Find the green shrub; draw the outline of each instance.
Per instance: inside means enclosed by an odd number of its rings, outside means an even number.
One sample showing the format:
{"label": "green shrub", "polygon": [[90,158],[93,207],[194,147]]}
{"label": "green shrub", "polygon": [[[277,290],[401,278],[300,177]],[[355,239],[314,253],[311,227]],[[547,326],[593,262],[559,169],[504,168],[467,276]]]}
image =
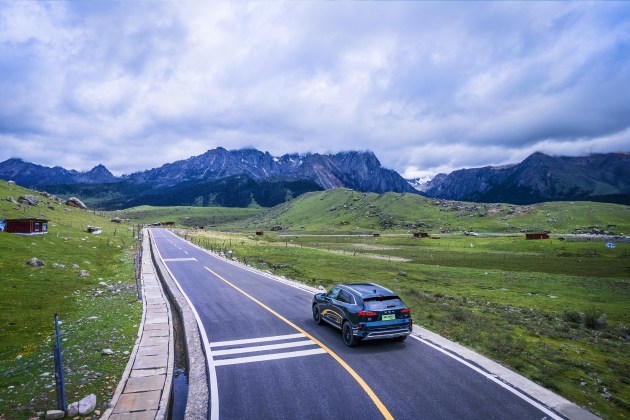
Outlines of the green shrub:
{"label": "green shrub", "polygon": [[584,324],[587,328],[592,329],[599,329],[606,326],[606,321],[607,315],[604,313],[594,308],[589,309],[584,315]]}
{"label": "green shrub", "polygon": [[581,313],[577,311],[566,310],[565,309],[563,319],[564,317],[564,321],[575,324],[580,324],[582,321],[582,315]]}

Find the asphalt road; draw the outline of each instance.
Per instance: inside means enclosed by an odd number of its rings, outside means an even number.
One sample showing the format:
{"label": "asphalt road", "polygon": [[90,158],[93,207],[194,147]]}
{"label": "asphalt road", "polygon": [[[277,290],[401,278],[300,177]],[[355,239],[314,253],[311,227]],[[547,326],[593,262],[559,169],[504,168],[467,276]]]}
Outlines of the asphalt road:
{"label": "asphalt road", "polygon": [[315,326],[311,316],[311,293],[240,267],[203,251],[163,229],[151,229],[162,258],[196,309],[207,336],[210,347],[209,356],[213,397],[212,413],[222,419],[374,419],[380,418],[413,419],[543,419],[551,416],[495,382],[422,342],[411,337],[404,342],[378,341],[365,342],[351,349],[344,345],[339,331],[328,325]]}

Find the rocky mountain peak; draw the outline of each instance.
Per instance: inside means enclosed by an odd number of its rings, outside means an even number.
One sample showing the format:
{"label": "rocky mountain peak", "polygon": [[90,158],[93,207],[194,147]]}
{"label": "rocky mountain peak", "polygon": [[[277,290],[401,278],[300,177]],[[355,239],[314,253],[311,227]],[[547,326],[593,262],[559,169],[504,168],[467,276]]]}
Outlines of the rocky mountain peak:
{"label": "rocky mountain peak", "polygon": [[488,167],[456,170],[448,175],[435,177],[428,185],[425,194],[431,197],[455,200],[485,202],[504,202],[516,204],[529,204],[538,202],[564,200],[586,200],[616,202],[626,204],[630,202],[630,158],[623,154],[592,155],[588,157],[553,157],[537,151],[518,164],[499,167]]}

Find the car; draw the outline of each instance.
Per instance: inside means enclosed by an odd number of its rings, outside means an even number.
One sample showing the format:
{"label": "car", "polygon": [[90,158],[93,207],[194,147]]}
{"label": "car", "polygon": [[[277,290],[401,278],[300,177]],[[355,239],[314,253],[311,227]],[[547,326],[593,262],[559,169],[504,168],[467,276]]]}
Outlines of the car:
{"label": "car", "polygon": [[374,283],[357,283],[355,284],[339,284],[326,293],[319,293],[314,296],[312,302],[312,313],[314,322],[319,325],[326,323],[342,331],[343,342],[350,347],[355,346],[364,340],[391,339],[398,341],[404,341],[411,332],[413,322],[411,316],[411,311],[397,295],[387,288]]}

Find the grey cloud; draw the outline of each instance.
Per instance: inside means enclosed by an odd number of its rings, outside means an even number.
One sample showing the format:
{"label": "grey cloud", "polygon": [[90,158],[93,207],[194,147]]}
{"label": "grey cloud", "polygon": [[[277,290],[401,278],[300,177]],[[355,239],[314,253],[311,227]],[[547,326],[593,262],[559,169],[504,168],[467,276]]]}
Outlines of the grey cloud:
{"label": "grey cloud", "polygon": [[0,102],[0,140],[8,146],[1,153],[20,153],[23,144],[54,143],[62,153],[41,156],[37,164],[81,165],[75,169],[88,169],[101,162],[117,173],[141,170],[217,147],[236,148],[249,146],[279,154],[290,152],[332,152],[351,149],[372,149],[385,166],[407,173],[430,172],[505,162],[538,147],[553,150],[613,150],[628,143],[607,141],[628,128],[630,93],[626,86],[630,73],[630,5],[622,3],[327,3],[94,2],[11,4],[0,12],[0,88],[7,93]]}

